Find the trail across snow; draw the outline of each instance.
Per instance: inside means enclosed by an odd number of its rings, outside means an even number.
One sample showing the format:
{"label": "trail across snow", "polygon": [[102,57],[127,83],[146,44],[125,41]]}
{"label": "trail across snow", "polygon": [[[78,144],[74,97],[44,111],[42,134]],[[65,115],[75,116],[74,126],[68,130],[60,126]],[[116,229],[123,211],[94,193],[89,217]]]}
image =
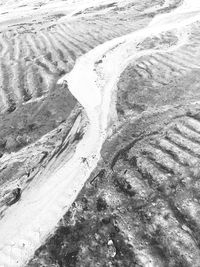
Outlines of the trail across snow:
{"label": "trail across snow", "polygon": [[[115,114],[110,109],[112,97],[114,91],[120,74],[130,61],[144,54],[152,53],[152,50],[148,51],[138,51],[136,45],[148,36],[154,35],[169,29],[178,28],[191,22],[200,19],[200,12],[195,12],[195,17],[187,14],[188,2],[191,7],[200,8],[197,1],[191,0],[186,2],[180,9],[167,15],[160,15],[146,28],[128,35],[115,39],[97,47],[85,55],[78,59],[76,65],[72,71],[57,82],[61,84],[66,81],[71,92],[83,106],[88,116],[89,122],[88,129],[83,138],[77,146],[74,156],[59,169],[52,173],[46,173],[38,180],[33,181],[29,188],[22,195],[21,200],[10,208],[0,222],[0,267],[13,267],[24,266],[26,263],[45,239],[54,229],[59,220],[69,208],[100,158],[100,150],[108,132],[109,119],[116,120]],[[180,14],[185,14],[176,20],[176,11]],[[184,39],[170,49],[175,49]],[[83,162],[82,158],[87,158],[87,163]]]}

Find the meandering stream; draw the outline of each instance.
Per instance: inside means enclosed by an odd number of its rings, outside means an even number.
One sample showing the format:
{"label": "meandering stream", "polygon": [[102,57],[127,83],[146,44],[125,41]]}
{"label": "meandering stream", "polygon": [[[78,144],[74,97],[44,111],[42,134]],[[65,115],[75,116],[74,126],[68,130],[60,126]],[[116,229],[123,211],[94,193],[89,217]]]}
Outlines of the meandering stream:
{"label": "meandering stream", "polygon": [[[177,29],[200,19],[200,5],[197,0],[186,0],[181,7],[169,14],[163,14],[156,17],[146,28],[119,38],[114,39],[97,47],[77,60],[76,64],[71,72],[57,82],[61,84],[66,81],[71,92],[85,109],[89,120],[88,128],[83,138],[77,146],[74,156],[59,169],[52,173],[45,173],[39,181],[34,181],[28,189],[24,192],[20,201],[16,204],[9,208],[4,217],[0,222],[0,266],[5,267],[11,267],[24,266],[34,252],[54,229],[58,221],[67,211],[81,189],[100,158],[100,151],[109,129],[109,122],[117,120],[116,113],[111,103],[120,74],[124,69],[132,60],[146,54],[154,53],[154,50],[138,50],[137,44],[147,37],[155,35],[167,30],[177,28]],[[175,49],[184,43],[186,37],[182,34],[179,42],[166,49],[166,51]],[[88,161],[83,161],[84,157]]]}

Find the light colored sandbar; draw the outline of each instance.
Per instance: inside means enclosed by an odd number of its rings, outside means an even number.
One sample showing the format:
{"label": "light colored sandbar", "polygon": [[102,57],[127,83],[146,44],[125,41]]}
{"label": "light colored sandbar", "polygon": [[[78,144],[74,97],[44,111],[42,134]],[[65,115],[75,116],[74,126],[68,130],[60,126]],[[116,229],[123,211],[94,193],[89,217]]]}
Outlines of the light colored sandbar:
{"label": "light colored sandbar", "polygon": [[[59,169],[54,172],[47,171],[40,177],[32,182],[27,190],[23,192],[21,200],[10,208],[0,222],[0,267],[16,267],[23,266],[30,258],[41,244],[54,229],[58,221],[66,212],[74,200],[92,171],[95,167],[100,157],[100,150],[108,132],[109,121],[116,119],[114,110],[110,109],[111,105],[112,95],[116,88],[116,85],[120,74],[130,61],[145,54],[150,54],[154,52],[153,50],[138,51],[136,47],[145,37],[155,35],[166,30],[182,27],[200,19],[200,13],[188,18],[186,12],[183,18],[171,23],[170,15],[161,28],[156,26],[146,28],[137,32],[115,39],[97,47],[85,55],[78,59],[72,72],[68,74],[57,82],[61,84],[66,81],[71,92],[84,107],[89,120],[88,128],[83,138],[77,146],[74,156]],[[165,51],[176,49],[182,42],[183,41]],[[83,161],[83,158],[87,158],[87,162]],[[172,12],[172,16],[174,19],[174,13]]]}

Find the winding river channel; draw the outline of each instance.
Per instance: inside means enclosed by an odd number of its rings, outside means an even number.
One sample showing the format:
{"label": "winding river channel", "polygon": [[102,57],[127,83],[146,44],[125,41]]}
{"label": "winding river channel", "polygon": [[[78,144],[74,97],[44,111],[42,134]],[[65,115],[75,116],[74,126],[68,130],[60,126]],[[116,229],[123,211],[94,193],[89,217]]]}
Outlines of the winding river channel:
{"label": "winding river channel", "polygon": [[[97,47],[78,59],[73,70],[58,81],[59,84],[67,83],[69,89],[74,96],[84,108],[88,117],[89,123],[87,130],[83,138],[78,144],[75,152],[72,158],[66,162],[62,167],[54,172],[44,174],[39,181],[34,181],[31,185],[23,194],[20,202],[9,208],[5,215],[0,222],[0,267],[13,267],[24,266],[36,250],[54,230],[59,220],[67,211],[100,159],[100,151],[103,143],[108,135],[110,122],[117,120],[113,95],[116,90],[118,80],[121,73],[130,62],[143,55],[154,53],[154,49],[144,50],[138,48],[137,44],[147,37],[151,37],[165,31],[174,29],[178,30],[185,26],[200,19],[200,5],[199,0],[187,0],[178,8],[170,13],[158,15],[152,21],[146,28],[107,42]],[[186,37],[183,32],[180,36],[179,42],[167,48],[159,48],[167,51],[175,49],[183,43]],[[87,162],[82,160],[87,157]]]}

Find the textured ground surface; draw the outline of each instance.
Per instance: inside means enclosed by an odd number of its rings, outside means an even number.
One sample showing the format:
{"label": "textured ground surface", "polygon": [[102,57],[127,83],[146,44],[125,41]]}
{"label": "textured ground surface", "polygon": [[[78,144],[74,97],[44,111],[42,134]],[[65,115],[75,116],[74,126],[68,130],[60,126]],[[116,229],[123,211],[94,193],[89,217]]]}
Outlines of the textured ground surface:
{"label": "textured ground surface", "polygon": [[[199,177],[200,171],[200,116],[199,91],[200,29],[199,18],[184,26],[178,26],[143,39],[136,47],[139,55],[131,61],[120,76],[117,84],[116,101],[117,114],[119,119],[118,128],[113,130],[113,135],[106,140],[101,151],[102,158],[70,209],[60,221],[56,230],[37,251],[26,267],[50,266],[55,267],[133,266],[152,267],[200,267],[200,241],[199,237],[200,225],[199,217],[200,211]],[[106,41],[130,33],[147,26],[155,15],[173,12],[183,1],[145,1],[104,2],[99,5],[91,1],[90,6],[79,8],[83,4],[75,0],[72,6],[70,1],[48,1],[40,3],[35,0],[27,9],[27,2],[23,1],[2,3],[0,29],[0,77],[1,125],[0,136],[1,162],[0,182],[2,189],[0,207],[2,217],[5,210],[19,200],[30,181],[34,179],[53,158],[58,164],[67,157],[83,137],[87,120],[82,108],[64,85],[56,85],[57,79],[72,69],[77,58]],[[196,12],[173,16],[175,26],[178,20],[195,17]]]}
{"label": "textured ground surface", "polygon": [[200,111],[199,105],[193,105],[184,109],[178,108],[157,114],[149,115],[128,123],[121,132],[109,145],[116,148],[121,140],[126,140],[128,144],[120,149],[111,150],[105,145],[105,150],[113,151],[112,160],[105,155],[104,161],[108,160],[109,165],[103,164],[99,167],[98,172],[92,175],[68,213],[64,216],[57,231],[36,253],[35,257],[28,266],[199,266],[200,259],[199,242],[199,214],[200,210],[199,199],[199,159],[200,147],[199,143],[200,125],[199,117]]}
{"label": "textured ground surface", "polygon": [[[62,219],[56,232],[36,251],[35,256],[27,266],[143,266],[147,267],[176,266],[200,266],[199,214],[200,210],[199,185],[200,129],[199,80],[199,23],[195,22],[185,27],[179,32],[169,31],[152,38],[148,38],[138,45],[138,49],[150,50],[147,54],[141,56],[128,65],[119,79],[117,97],[117,109],[121,124],[120,129],[110,138],[105,142],[101,152],[102,160],[99,165],[93,173],[69,211]],[[177,43],[182,37],[184,41],[175,50],[164,51],[169,47]]]}
{"label": "textured ground surface", "polygon": [[[96,46],[106,41],[133,31],[146,25],[155,14],[147,9],[155,6],[160,13],[170,10],[177,6],[181,1],[174,1],[165,7],[163,1],[127,1],[123,3],[111,2],[95,7],[94,3],[90,3],[91,7],[81,8],[82,3],[76,0],[73,4],[69,1],[34,1],[30,4],[25,1],[1,1],[0,38],[0,154],[0,161],[1,165],[0,182],[3,186],[3,205],[7,198],[7,193],[13,195],[12,190],[19,188],[23,190],[28,177],[33,169],[39,169],[41,160],[45,157],[47,163],[52,155],[52,151],[58,145],[52,144],[45,150],[45,145],[41,138],[46,134],[52,133],[52,137],[60,144],[64,137],[55,136],[57,127],[66,121],[71,111],[76,106],[76,101],[66,87],[55,85],[58,78],[72,69],[76,59]],[[17,151],[17,156],[10,154]],[[19,177],[25,177],[19,181]]]}

